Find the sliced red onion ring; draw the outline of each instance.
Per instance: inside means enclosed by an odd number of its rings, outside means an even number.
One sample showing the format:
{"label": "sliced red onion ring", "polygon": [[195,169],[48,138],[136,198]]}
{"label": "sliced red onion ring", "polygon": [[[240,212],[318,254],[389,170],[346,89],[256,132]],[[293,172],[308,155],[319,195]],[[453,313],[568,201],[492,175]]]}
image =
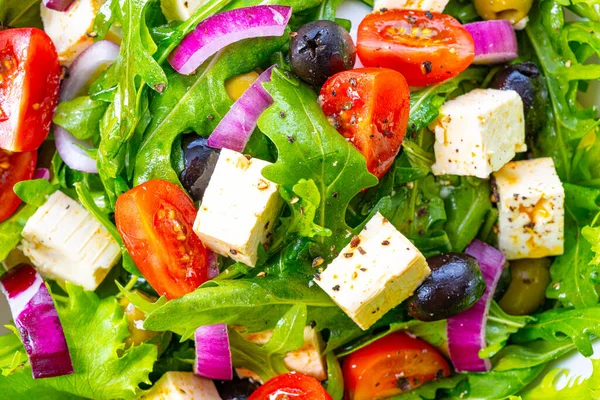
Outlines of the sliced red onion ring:
{"label": "sliced red onion ring", "polygon": [[[88,84],[90,77],[94,76],[100,70],[107,67],[118,57],[119,51],[119,46],[109,41],[103,40],[95,43],[89,47],[78,56],[69,69],[69,77],[63,81],[58,101],[62,102],[71,100],[78,96],[84,87]],[[66,130],[58,125],[54,124],[53,129],[57,150],[63,161],[72,169],[84,172],[93,173],[98,173],[96,161],[89,156],[84,149],[91,149],[92,145],[90,141],[85,141],[79,140]]]}
{"label": "sliced red onion ring", "polygon": [[258,78],[242,95],[234,104],[215,129],[208,139],[207,145],[214,148],[225,148],[239,152],[243,152],[244,148],[257,125],[258,118],[274,102],[271,96],[264,88],[262,83],[271,81],[272,66],[262,73]]}
{"label": "sliced red onion ring", "polygon": [[31,265],[22,264],[5,273],[0,279],[0,288],[7,298],[15,323],[25,347],[32,369],[34,379],[53,377],[66,375],[74,373],[70,354],[60,320],[52,298],[42,278]]}
{"label": "sliced red onion ring", "polygon": [[227,325],[223,324],[214,325],[199,327],[195,332],[195,336],[196,358],[194,366],[194,371],[197,375],[212,379],[227,380],[233,380],[232,356],[231,355]]}
{"label": "sliced red onion ring", "polygon": [[505,257],[499,250],[478,240],[474,240],[464,252],[476,258],[487,285],[486,290],[478,302],[469,309],[447,320],[447,333],[450,358],[457,372],[485,372],[491,370],[491,363],[489,359],[481,359],[478,354],[480,350],[486,347],[486,327],[489,310],[495,290],[505,265]]}
{"label": "sliced red onion ring", "polygon": [[475,56],[473,64],[494,64],[501,63],[516,59],[518,56],[518,47],[516,35],[513,27],[508,20],[489,20],[462,25],[473,37],[475,45]]}
{"label": "sliced red onion ring", "polygon": [[50,178],[50,171],[46,168],[37,168],[34,172],[33,178],[31,179],[42,179],[49,180]]}
{"label": "sliced red onion ring", "polygon": [[169,61],[175,70],[186,75],[193,73],[203,62],[223,48],[231,44],[247,38],[278,36],[283,35],[288,22],[292,14],[292,7],[282,6],[271,6],[263,5],[236,9],[215,15],[204,20],[191,32],[186,36],[170,55]]}
{"label": "sliced red onion ring", "polygon": [[208,275],[209,279],[213,279],[215,277],[219,274],[219,264],[218,259],[215,253],[208,249],[206,249],[207,253],[208,265]]}
{"label": "sliced red onion ring", "polygon": [[55,11],[66,12],[69,10],[74,2],[74,0],[43,0],[43,5],[47,8]]}

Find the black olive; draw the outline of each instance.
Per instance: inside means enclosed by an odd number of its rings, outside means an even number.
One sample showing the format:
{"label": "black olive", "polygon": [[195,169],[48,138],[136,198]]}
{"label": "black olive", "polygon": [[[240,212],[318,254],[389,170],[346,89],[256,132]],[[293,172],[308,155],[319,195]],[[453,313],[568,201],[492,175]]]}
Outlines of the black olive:
{"label": "black olive", "polygon": [[201,200],[207,187],[216,165],[219,156],[220,150],[211,148],[207,146],[207,137],[199,137],[195,134],[191,134],[183,139],[182,144],[185,162],[185,167],[180,175],[180,179],[183,186],[188,192],[194,201]]}
{"label": "black olive", "polygon": [[544,122],[545,114],[545,109],[548,104],[548,92],[543,77],[540,73],[537,66],[532,62],[527,62],[519,64],[508,65],[498,71],[491,81],[489,87],[502,90],[514,90],[519,94],[523,102],[527,137],[533,138]]}
{"label": "black olive", "polygon": [[353,68],[356,60],[356,48],[349,34],[344,28],[332,21],[321,20],[308,23],[301,27],[292,37],[290,44],[290,60],[292,69],[297,76],[311,85],[321,87],[328,78],[336,74]]}
{"label": "black olive", "polygon": [[224,400],[245,400],[260,386],[259,384],[247,379],[234,378],[232,381],[226,381],[216,380],[214,381],[220,396]]}
{"label": "black olive", "polygon": [[468,255],[456,253],[447,253],[430,257],[427,261],[432,271],[431,275],[427,278],[408,301],[408,311],[410,316],[423,321],[434,321],[448,318],[468,309],[478,301],[486,290],[486,284],[476,259]]}

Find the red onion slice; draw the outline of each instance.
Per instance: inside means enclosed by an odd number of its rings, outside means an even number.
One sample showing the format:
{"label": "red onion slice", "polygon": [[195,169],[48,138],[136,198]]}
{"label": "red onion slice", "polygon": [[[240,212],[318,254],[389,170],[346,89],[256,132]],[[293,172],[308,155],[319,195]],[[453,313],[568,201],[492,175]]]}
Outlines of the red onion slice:
{"label": "red onion slice", "polygon": [[219,264],[218,259],[215,253],[208,249],[206,249],[207,254],[208,266],[208,275],[209,279],[212,279],[219,275]]}
{"label": "red onion slice", "polygon": [[264,89],[263,83],[271,81],[272,66],[262,73],[258,78],[242,95],[234,104],[215,129],[208,139],[207,145],[214,148],[225,148],[242,153],[257,124],[258,119],[265,110],[274,103],[270,94]]}
{"label": "red onion slice", "polygon": [[288,22],[292,14],[292,7],[282,6],[270,6],[264,5],[235,9],[212,16],[199,23],[195,30],[189,33],[175,49],[169,57],[169,61],[175,70],[182,74],[188,75],[194,72],[207,59],[225,47],[231,44],[247,38],[278,36],[283,35]]}
{"label": "red onion slice", "polygon": [[[69,69],[69,77],[63,81],[59,98],[59,102],[69,101],[78,96],[88,83],[91,77],[95,75],[98,71],[107,67],[118,57],[120,47],[110,41],[102,40],[93,44],[81,53],[75,60]],[[96,161],[89,156],[84,149],[89,149],[93,148],[90,140],[85,141],[79,140],[66,130],[58,125],[54,124],[53,129],[57,150],[63,161],[72,169],[84,172],[93,173],[98,173]]]}
{"label": "red onion slice", "polygon": [[491,370],[491,363],[489,359],[481,359],[478,354],[480,350],[486,347],[486,327],[489,310],[495,290],[505,265],[505,257],[499,250],[478,240],[474,240],[464,252],[476,258],[487,285],[486,290],[478,302],[469,309],[447,320],[448,347],[451,360],[457,372],[485,372]]}
{"label": "red onion slice", "polygon": [[33,178],[31,179],[44,179],[49,181],[50,179],[50,171],[46,168],[37,168],[34,172]]}
{"label": "red onion slice", "polygon": [[66,12],[69,10],[74,2],[74,0],[43,0],[43,5],[47,8],[55,11]]}
{"label": "red onion slice", "polygon": [[516,59],[518,56],[518,47],[516,35],[513,27],[508,20],[489,20],[462,25],[473,37],[475,45],[475,56],[473,64],[494,64],[501,63]]}
{"label": "red onion slice", "polygon": [[233,374],[232,357],[231,355],[227,325],[223,324],[214,325],[199,327],[195,332],[196,359],[194,366],[194,371],[197,375],[212,379],[227,380],[233,380]]}
{"label": "red onion slice", "polygon": [[15,323],[25,347],[32,369],[34,379],[53,377],[67,375],[74,372],[63,329],[53,301],[42,278],[31,265],[22,264],[6,272],[0,279],[0,288],[7,298]]}

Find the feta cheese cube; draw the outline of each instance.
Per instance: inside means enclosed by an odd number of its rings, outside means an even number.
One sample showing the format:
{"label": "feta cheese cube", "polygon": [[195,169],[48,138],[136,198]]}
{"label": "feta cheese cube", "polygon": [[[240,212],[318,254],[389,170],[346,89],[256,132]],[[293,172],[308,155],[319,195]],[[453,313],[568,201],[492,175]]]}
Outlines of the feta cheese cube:
{"label": "feta cheese cube", "polygon": [[44,277],[72,282],[90,291],[95,290],[120,258],[120,248],[118,244],[103,225],[81,205],[58,190],[41,206],[27,222],[22,233],[22,250]]}
{"label": "feta cheese cube", "polygon": [[476,89],[468,93],[446,102],[440,109],[439,117],[430,125],[430,129],[435,132],[435,151],[436,161],[432,168],[434,175],[461,175],[474,176],[485,179],[493,172],[497,171],[514,158],[516,153],[526,151],[523,101],[517,92],[492,89]]}
{"label": "feta cheese cube", "polygon": [[258,258],[258,246],[267,243],[283,203],[278,191],[279,186],[262,177],[262,169],[271,163],[257,159],[247,159],[244,155],[228,149],[223,149],[203,198],[194,226],[194,230],[205,245],[214,252],[251,266],[255,266]]}
{"label": "feta cheese cube", "polygon": [[505,255],[508,260],[531,258],[538,258],[563,254],[564,250],[564,201],[565,193],[561,182],[556,172],[552,158],[539,158],[539,159],[511,162],[504,166],[501,170],[494,174],[497,190],[499,214],[499,248]]}
{"label": "feta cheese cube", "polygon": [[75,0],[69,10],[65,12],[51,10],[42,4],[41,7],[41,16],[45,31],[54,43],[58,54],[61,65],[69,66],[77,56],[95,41],[92,34],[95,17],[103,3],[103,0]]}
{"label": "feta cheese cube", "polygon": [[171,371],[164,374],[145,395],[140,398],[140,400],[222,400],[213,381],[196,375],[191,372],[177,372]]}
{"label": "feta cheese cube", "polygon": [[[323,346],[319,334],[314,328],[307,326],[304,331],[304,345],[300,348],[287,354],[284,360],[285,366],[291,371],[295,371],[309,375],[320,381],[327,380],[327,368],[321,353]],[[240,333],[248,341],[258,345],[263,345],[267,343],[273,334],[273,329],[255,333]],[[244,368],[236,368],[236,373],[240,379],[247,378],[262,382],[259,376],[254,372]]]}
{"label": "feta cheese cube", "polygon": [[344,311],[351,318],[365,331],[388,311],[412,295],[415,290],[431,272],[425,258],[411,242],[404,236],[385,218],[378,212],[367,224],[359,235],[353,238],[349,245],[344,248],[338,256],[315,281]]}
{"label": "feta cheese cube", "polygon": [[385,8],[390,9],[403,9],[418,10],[436,12],[442,13],[449,2],[449,0],[375,0],[374,10],[380,10]]}

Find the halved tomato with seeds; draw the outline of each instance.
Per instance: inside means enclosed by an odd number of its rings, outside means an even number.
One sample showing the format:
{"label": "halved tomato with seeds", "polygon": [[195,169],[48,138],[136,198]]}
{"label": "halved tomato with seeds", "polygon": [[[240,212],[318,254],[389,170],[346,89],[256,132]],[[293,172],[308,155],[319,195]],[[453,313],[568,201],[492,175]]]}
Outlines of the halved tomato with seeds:
{"label": "halved tomato with seeds", "polygon": [[37,152],[14,153],[0,149],[0,222],[4,221],[12,215],[16,210],[21,202],[18,196],[14,193],[13,188],[15,184],[21,181],[32,179],[35,170],[37,159]]}
{"label": "halved tomato with seeds", "polygon": [[192,201],[179,186],[162,180],[151,180],[119,196],[116,205],[115,213],[116,225],[131,256],[139,270],[159,295],[166,295],[168,299],[178,298],[193,291],[209,279],[207,251],[192,228],[197,213]]}

